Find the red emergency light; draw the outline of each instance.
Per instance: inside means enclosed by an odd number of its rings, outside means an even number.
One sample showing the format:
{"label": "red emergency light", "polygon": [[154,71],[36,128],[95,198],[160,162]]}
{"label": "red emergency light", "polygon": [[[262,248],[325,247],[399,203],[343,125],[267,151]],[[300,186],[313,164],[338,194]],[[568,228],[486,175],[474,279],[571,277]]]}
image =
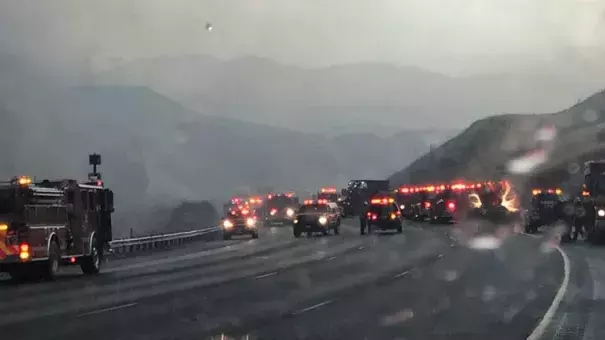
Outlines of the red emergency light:
{"label": "red emergency light", "polygon": [[400,192],[403,193],[409,193],[410,191],[410,189],[408,188],[400,188]]}
{"label": "red emergency light", "polygon": [[456,206],[455,202],[448,202],[447,206],[449,210],[455,210]]}
{"label": "red emergency light", "polygon": [[427,209],[431,207],[431,202],[427,202],[429,201],[425,202],[424,207],[425,205],[425,209]]}
{"label": "red emergency light", "polygon": [[336,188],[332,187],[327,187],[329,188],[321,188],[321,192],[324,193],[336,193]]}

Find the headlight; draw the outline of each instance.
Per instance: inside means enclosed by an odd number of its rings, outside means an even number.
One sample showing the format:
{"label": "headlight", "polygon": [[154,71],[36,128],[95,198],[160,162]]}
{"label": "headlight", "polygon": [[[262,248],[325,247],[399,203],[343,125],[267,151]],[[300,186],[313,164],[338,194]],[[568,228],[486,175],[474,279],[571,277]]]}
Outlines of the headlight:
{"label": "headlight", "polygon": [[318,220],[320,224],[325,225],[327,222],[327,218],[324,216],[320,216]]}
{"label": "headlight", "polygon": [[290,208],[288,208],[286,212],[286,214],[288,217],[292,217],[294,214],[294,210]]}
{"label": "headlight", "polygon": [[294,219],[293,223],[296,224],[298,223],[298,219]]}
{"label": "headlight", "polygon": [[227,220],[226,219],[223,223],[223,227],[227,229],[231,228],[233,227],[233,223],[231,221]]}
{"label": "headlight", "polygon": [[254,227],[256,222],[257,221],[253,218],[248,218],[246,221],[246,225],[249,227]]}
{"label": "headlight", "polygon": [[402,204],[401,206],[400,204],[400,208],[402,211],[405,207],[406,206]]}
{"label": "headlight", "polygon": [[605,217],[605,210],[601,209],[600,208],[597,212],[598,216],[601,217]]}

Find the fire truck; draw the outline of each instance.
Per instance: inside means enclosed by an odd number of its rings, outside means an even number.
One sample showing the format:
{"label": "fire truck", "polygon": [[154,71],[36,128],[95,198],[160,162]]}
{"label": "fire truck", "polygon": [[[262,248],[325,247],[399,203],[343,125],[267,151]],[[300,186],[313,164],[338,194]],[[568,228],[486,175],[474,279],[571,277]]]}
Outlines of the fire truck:
{"label": "fire truck", "polygon": [[[95,167],[94,176],[90,176],[88,182],[80,183],[73,179],[47,180],[35,181],[28,177],[17,177],[5,182],[0,182],[0,272],[6,272],[18,280],[43,278],[49,280],[54,279],[62,265],[79,265],[85,274],[98,274],[101,268],[104,252],[112,238],[111,214],[114,210],[113,203],[113,192],[105,188]],[[100,156],[95,155],[94,161],[100,163]]]}
{"label": "fire truck", "polygon": [[335,203],[339,201],[339,196],[335,187],[323,187],[317,192],[316,196],[315,194],[317,200],[325,200],[329,202],[335,202]]}

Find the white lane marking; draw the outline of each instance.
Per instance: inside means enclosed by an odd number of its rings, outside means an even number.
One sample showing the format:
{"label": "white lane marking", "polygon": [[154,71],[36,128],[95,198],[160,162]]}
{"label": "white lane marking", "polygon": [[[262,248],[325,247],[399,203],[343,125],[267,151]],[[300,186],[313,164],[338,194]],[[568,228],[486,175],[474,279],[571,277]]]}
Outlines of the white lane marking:
{"label": "white lane marking", "polygon": [[400,273],[394,276],[394,278],[399,278],[404,276],[408,274],[409,272],[410,271],[406,271],[401,273]]}
{"label": "white lane marking", "polygon": [[542,338],[546,329],[552,321],[553,318],[563,299],[568,288],[570,277],[570,262],[568,257],[564,250],[558,246],[554,246],[558,250],[562,257],[564,262],[564,277],[560,287],[551,305],[543,317],[540,322],[532,332],[527,338],[527,340],[536,340]]}
{"label": "white lane marking", "polygon": [[337,257],[334,256],[332,257],[331,257],[327,259],[326,260],[326,261],[330,261],[335,259]]}
{"label": "white lane marking", "polygon": [[440,254],[436,257],[439,258],[443,258],[443,254]]}
{"label": "white lane marking", "polygon": [[126,308],[132,307],[138,305],[138,303],[131,303],[129,304],[121,305],[108,308],[94,311],[81,314],[77,315],[77,317],[81,317],[86,316],[98,314],[102,313],[116,310]]}
{"label": "white lane marking", "polygon": [[275,275],[278,273],[276,272],[271,272],[269,273],[268,273],[260,275],[254,277],[253,279],[259,279]]}
{"label": "white lane marking", "polygon": [[332,300],[328,300],[318,304],[302,309],[297,311],[293,313],[293,315],[297,315],[310,311],[320,308],[329,304],[333,302]]}
{"label": "white lane marking", "polygon": [[362,250],[366,247],[363,246],[358,247],[359,250]]}
{"label": "white lane marking", "polygon": [[452,243],[451,245],[450,243],[450,247],[454,247],[456,245]]}

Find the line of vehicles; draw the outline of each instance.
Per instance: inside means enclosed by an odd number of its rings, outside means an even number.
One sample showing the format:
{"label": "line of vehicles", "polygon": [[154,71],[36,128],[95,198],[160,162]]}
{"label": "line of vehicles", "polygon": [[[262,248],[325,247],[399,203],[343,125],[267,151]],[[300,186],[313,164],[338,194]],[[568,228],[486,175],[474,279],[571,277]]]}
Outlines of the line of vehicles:
{"label": "line of vehicles", "polygon": [[402,231],[404,219],[434,223],[456,223],[468,219],[483,219],[498,223],[521,222],[527,233],[536,233],[540,227],[563,225],[562,241],[575,241],[582,232],[589,240],[600,241],[605,234],[605,160],[585,162],[583,189],[576,195],[570,196],[560,187],[535,187],[528,191],[514,190],[509,180],[483,181],[456,181],[423,185],[409,185],[391,189],[387,180],[353,180],[339,192],[333,187],[322,188],[301,203],[294,193],[272,193],[263,197],[235,198],[226,206],[228,210],[247,210],[251,219],[236,220],[226,215],[223,224],[223,235],[227,238],[235,234],[248,234],[258,238],[258,226],[263,225],[284,225],[292,227],[294,236],[299,237],[303,234],[339,234],[340,224],[345,217],[359,217],[360,234],[365,235],[380,230]]}

